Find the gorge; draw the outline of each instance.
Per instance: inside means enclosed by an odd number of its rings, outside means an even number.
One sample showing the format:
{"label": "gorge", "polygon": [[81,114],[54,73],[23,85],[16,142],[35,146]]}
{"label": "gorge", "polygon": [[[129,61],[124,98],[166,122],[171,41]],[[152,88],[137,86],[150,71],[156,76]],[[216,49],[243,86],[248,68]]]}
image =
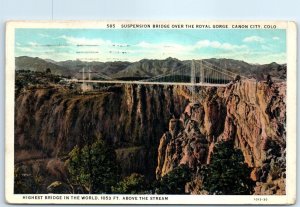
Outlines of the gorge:
{"label": "gorge", "polygon": [[197,177],[197,169],[203,165],[209,165],[211,157],[214,151],[214,146],[223,141],[230,141],[234,142],[234,147],[241,150],[247,165],[253,170],[249,176],[256,184],[253,194],[276,194],[280,195],[285,194],[285,188],[286,102],[286,81],[270,81],[250,79],[233,81],[225,87],[194,87],[196,97],[192,98],[191,88],[185,86],[147,85],[125,84],[109,84],[101,87],[97,90],[84,93],[78,91],[76,87],[64,84],[53,79],[52,75],[47,75],[36,72],[30,72],[30,77],[41,76],[49,76],[46,81],[38,81],[34,80],[34,84],[26,84],[22,82],[25,76],[20,78],[22,83],[16,88],[15,101],[15,168],[21,168],[25,174],[43,178],[39,192],[46,193],[48,186],[55,182],[67,183],[69,178],[66,162],[70,151],[76,146],[83,146],[88,138],[92,140],[101,138],[114,147],[123,177],[136,173],[144,175],[149,182],[161,178],[180,165],[186,165],[195,172],[194,179],[185,186],[185,192],[189,194],[205,194]]}

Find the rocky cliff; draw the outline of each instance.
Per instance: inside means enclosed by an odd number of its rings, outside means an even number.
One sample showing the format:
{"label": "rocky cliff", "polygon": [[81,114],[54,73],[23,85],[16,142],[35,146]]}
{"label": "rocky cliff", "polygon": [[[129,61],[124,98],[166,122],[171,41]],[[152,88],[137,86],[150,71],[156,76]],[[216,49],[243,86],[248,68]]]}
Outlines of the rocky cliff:
{"label": "rocky cliff", "polygon": [[[192,169],[197,170],[197,167],[205,164],[209,164],[211,155],[214,149],[214,145],[222,140],[233,140],[236,147],[242,150],[246,163],[253,168],[251,175],[252,180],[257,181],[257,186],[255,189],[255,194],[285,194],[285,156],[286,130],[285,126],[286,120],[286,107],[285,103],[286,91],[286,87],[285,83],[272,83],[249,81],[239,81],[224,88],[198,88],[195,101],[187,105],[180,118],[170,120],[168,131],[161,137],[158,149],[158,165],[156,169],[156,175],[158,179],[163,176],[180,164],[186,164]],[[195,185],[192,189],[188,189],[189,193],[199,193],[200,186]]]}
{"label": "rocky cliff", "polygon": [[35,86],[23,88],[17,95],[15,106],[15,163],[22,163],[36,160],[48,162],[54,159],[63,159],[72,149],[76,145],[83,145],[90,139],[94,139],[97,137],[102,137],[116,148],[117,155],[123,170],[123,174],[130,174],[134,172],[145,174],[150,178],[155,177],[156,157],[157,148],[160,136],[166,131],[168,122],[171,117],[180,114],[184,109],[187,102],[184,97],[178,94],[176,87],[168,86],[139,86],[135,85],[117,86],[108,86],[99,91],[82,94],[72,91],[62,86],[55,85],[53,86],[41,87]]}

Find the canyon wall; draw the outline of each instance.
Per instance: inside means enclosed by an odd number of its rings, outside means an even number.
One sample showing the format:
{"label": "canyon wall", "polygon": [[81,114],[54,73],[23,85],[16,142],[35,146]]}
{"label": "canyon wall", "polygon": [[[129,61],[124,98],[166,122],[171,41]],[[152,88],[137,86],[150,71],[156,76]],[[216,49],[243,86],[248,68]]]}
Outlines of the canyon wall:
{"label": "canyon wall", "polygon": [[[169,123],[169,129],[161,138],[158,150],[158,165],[156,171],[157,178],[162,177],[180,164],[187,164],[190,168],[195,170],[204,164],[209,164],[211,155],[215,144],[221,141],[232,140],[236,148],[241,149],[244,155],[245,161],[253,170],[251,174],[251,178],[258,183],[254,193],[261,194],[285,194],[285,154],[286,132],[285,124],[286,122],[286,107],[285,103],[286,95],[286,87],[285,83],[272,83],[249,81],[239,81],[224,88],[198,88],[197,96],[194,102],[187,105],[185,110],[179,119],[171,119]],[[196,189],[190,189],[195,193]]]}
{"label": "canyon wall", "polygon": [[55,86],[55,87],[23,89],[16,98],[15,109],[15,162],[20,163],[33,160],[40,160],[63,159],[72,150],[75,145],[83,145],[97,137],[101,137],[114,146],[121,165],[123,169],[122,173],[126,175],[136,172],[145,174],[150,178],[155,178],[155,173],[157,151],[157,147],[161,136],[167,129],[168,122],[171,117],[179,115],[186,105],[187,101],[184,97],[177,94],[177,88],[172,86],[140,86],[136,85],[116,86],[107,87],[100,92],[92,92],[83,94],[75,93],[71,93],[67,88]]}

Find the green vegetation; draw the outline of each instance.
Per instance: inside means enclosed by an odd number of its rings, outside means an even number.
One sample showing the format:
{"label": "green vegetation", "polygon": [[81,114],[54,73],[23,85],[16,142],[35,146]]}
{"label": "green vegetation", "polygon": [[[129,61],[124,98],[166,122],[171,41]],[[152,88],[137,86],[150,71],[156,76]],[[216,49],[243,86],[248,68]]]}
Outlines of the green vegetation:
{"label": "green vegetation", "polygon": [[135,173],[134,173],[127,177],[126,177],[116,185],[117,186],[112,188],[112,192],[116,194],[143,194],[147,192],[147,185],[145,181],[145,177],[142,175]]}
{"label": "green vegetation", "polygon": [[48,68],[47,67],[46,72],[48,75],[50,73],[51,75],[51,70],[52,69]]}
{"label": "green vegetation", "polygon": [[114,149],[112,148],[102,140],[99,139],[92,144],[88,144],[80,149],[77,145],[69,154],[70,156],[68,168],[69,170],[72,185],[80,186],[91,194],[94,193],[111,193],[112,186],[116,185],[119,177],[119,168],[116,159],[116,155]]}
{"label": "green vegetation", "polygon": [[203,175],[203,188],[211,194],[224,195],[245,195],[253,193],[253,189],[255,182],[252,181],[250,177],[251,170],[245,162],[244,164],[244,158],[241,150],[234,149],[232,142],[228,141],[226,142],[222,142],[216,145],[211,159],[211,163],[202,171]]}
{"label": "green vegetation", "polygon": [[15,165],[14,174],[14,193],[17,194],[31,194],[40,193],[40,189],[42,181],[42,177],[39,175],[33,175],[31,171],[30,173],[24,171],[22,167],[16,167]]}
{"label": "green vegetation", "polygon": [[155,190],[156,193],[161,194],[185,194],[185,184],[191,180],[192,175],[188,166],[186,165],[180,165],[164,176],[162,178],[156,185]]}
{"label": "green vegetation", "polygon": [[51,74],[51,72],[35,72],[27,70],[18,70],[17,72],[16,70],[15,85],[15,89],[17,92],[21,90],[21,89],[29,86],[42,87],[48,86],[53,83],[56,84],[60,82],[58,81],[61,81],[63,77],[61,76]]}

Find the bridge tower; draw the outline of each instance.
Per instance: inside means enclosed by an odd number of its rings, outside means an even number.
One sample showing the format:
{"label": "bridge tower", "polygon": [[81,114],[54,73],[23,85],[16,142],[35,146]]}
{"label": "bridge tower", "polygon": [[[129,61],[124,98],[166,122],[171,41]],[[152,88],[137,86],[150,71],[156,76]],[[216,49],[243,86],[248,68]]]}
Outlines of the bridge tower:
{"label": "bridge tower", "polygon": [[196,67],[195,62],[196,61],[192,60],[191,65],[191,78],[190,80],[192,85],[191,88],[192,98],[192,102],[195,102],[196,98],[195,91],[195,85],[197,80],[196,77]]}
{"label": "bridge tower", "polygon": [[205,81],[205,76],[203,64],[201,59],[199,62],[200,62],[199,65],[199,78],[200,84],[203,84]]}
{"label": "bridge tower", "polygon": [[91,74],[92,72],[90,68],[89,68],[88,72],[89,82],[91,79]]}
{"label": "bridge tower", "polygon": [[83,66],[82,71],[82,88],[84,88],[85,82],[85,69]]}
{"label": "bridge tower", "polygon": [[[91,80],[91,73],[93,73],[90,68],[86,71],[84,67],[83,66],[82,71],[79,72],[82,73],[82,83],[81,87],[82,91],[88,91],[92,90],[92,86],[90,82]],[[88,73],[88,80],[86,83],[86,75],[84,74]]]}
{"label": "bridge tower", "polygon": [[196,84],[197,81],[196,76],[196,65],[194,60],[192,60],[191,65],[191,82],[192,84]]}
{"label": "bridge tower", "polygon": [[[191,81],[192,87],[191,85],[192,98],[192,102],[195,103],[197,102],[196,88],[197,82],[197,77],[200,84],[198,85],[205,84],[205,73],[202,60],[201,60],[198,62],[197,62],[194,60],[192,60],[191,65]],[[198,77],[197,76],[198,74]]]}

